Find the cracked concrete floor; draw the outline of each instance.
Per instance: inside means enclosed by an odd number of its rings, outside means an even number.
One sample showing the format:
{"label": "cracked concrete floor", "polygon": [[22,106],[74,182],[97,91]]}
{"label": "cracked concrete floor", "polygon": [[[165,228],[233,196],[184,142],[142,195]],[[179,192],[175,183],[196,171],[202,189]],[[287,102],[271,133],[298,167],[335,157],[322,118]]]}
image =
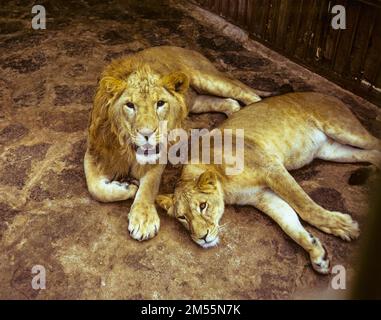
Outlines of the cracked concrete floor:
{"label": "cracked concrete floor", "polygon": [[[127,215],[131,201],[103,205],[90,198],[85,185],[82,163],[85,146],[87,120],[97,79],[103,67],[113,58],[132,53],[154,45],[169,44],[199,50],[213,61],[218,68],[259,89],[273,90],[287,82],[297,90],[315,90],[336,95],[348,104],[368,129],[380,137],[379,114],[377,108],[336,87],[311,78],[308,72],[295,72],[263,54],[246,50],[242,45],[194,19],[190,12],[167,4],[164,0],[148,5],[146,1],[39,1],[47,10],[47,30],[34,31],[30,28],[32,0],[17,0],[1,7],[0,26],[0,298],[5,299],[193,299],[266,299],[291,298],[306,291],[328,288],[331,276],[320,276],[313,272],[306,253],[293,242],[269,219],[253,208],[228,206],[222,222],[228,225],[217,248],[205,251],[195,245],[182,227],[162,214],[161,230],[156,238],[141,244],[132,240],[127,233]],[[319,203],[327,208],[351,213],[362,227],[366,220],[367,186],[349,186],[346,180],[357,165],[315,162],[308,167],[293,173],[303,188]],[[332,263],[345,265],[350,279],[356,266],[353,258],[358,250],[358,242],[347,243],[308,227],[327,247],[332,257]],[[31,267],[38,264],[45,266],[47,273],[46,290],[33,290],[31,286]],[[225,116],[217,114],[190,116],[196,126],[212,128],[223,120]],[[162,191],[171,192],[180,169],[171,167],[163,177]]]}

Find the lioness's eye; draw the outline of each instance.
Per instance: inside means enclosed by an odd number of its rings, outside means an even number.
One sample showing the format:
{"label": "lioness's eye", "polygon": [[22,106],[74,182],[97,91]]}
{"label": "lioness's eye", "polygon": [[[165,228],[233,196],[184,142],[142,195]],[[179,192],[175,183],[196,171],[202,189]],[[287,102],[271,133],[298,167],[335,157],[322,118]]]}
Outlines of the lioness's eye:
{"label": "lioness's eye", "polygon": [[207,207],[207,203],[205,202],[201,203],[200,204],[199,207],[200,205],[200,210],[202,211]]}
{"label": "lioness's eye", "polygon": [[157,107],[161,107],[166,103],[162,100],[159,100],[157,103]]}
{"label": "lioness's eye", "polygon": [[177,218],[180,220],[186,220],[186,218],[183,214],[183,216],[178,216]]}
{"label": "lioness's eye", "polygon": [[135,107],[133,103],[132,102],[128,102],[127,101],[126,106],[131,109],[135,109]]}

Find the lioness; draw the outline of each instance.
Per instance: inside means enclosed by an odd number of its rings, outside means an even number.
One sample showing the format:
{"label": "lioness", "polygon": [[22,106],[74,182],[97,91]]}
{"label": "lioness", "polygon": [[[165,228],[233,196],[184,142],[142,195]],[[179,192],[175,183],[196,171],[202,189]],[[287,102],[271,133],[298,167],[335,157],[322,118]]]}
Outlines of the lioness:
{"label": "lioness", "polygon": [[[143,164],[150,160],[157,160],[160,156],[159,142],[162,134],[167,132],[159,132],[159,122],[167,120],[167,129],[181,128],[188,112],[196,113],[210,111],[224,112],[228,115],[240,109],[239,101],[245,105],[261,100],[256,92],[237,80],[230,79],[215,69],[211,62],[197,52],[175,47],[163,46],[148,49],[122,59],[113,61],[104,71],[100,79],[91,113],[88,134],[88,145],[84,160],[85,175],[89,191],[94,198],[103,202],[119,201],[135,197],[129,216],[128,230],[133,238],[143,240],[153,237],[158,231],[160,222],[154,204],[164,166],[160,164]],[[117,181],[126,176],[139,179],[140,184],[139,189],[135,184]]]}
{"label": "lioness", "polygon": [[219,241],[219,222],[224,211],[224,204],[251,205],[259,209],[275,220],[288,235],[308,252],[314,269],[323,274],[329,272],[329,262],[326,251],[320,241],[304,229],[299,220],[295,210],[302,219],[323,231],[349,241],[358,237],[359,233],[358,225],[349,215],[334,211],[329,211],[316,204],[301,188],[287,170],[300,168],[316,158],[339,162],[368,162],[379,167],[381,162],[381,141],[370,135],[344,104],[335,98],[316,93],[292,93],[263,100],[253,105],[248,106],[233,115],[221,125],[218,129],[244,129],[244,167],[241,175],[226,175],[226,163],[218,164],[187,164],[183,167],[182,174],[173,194],[157,196],[157,203],[172,216],[179,220],[190,232],[193,240],[202,247],[215,246]]}

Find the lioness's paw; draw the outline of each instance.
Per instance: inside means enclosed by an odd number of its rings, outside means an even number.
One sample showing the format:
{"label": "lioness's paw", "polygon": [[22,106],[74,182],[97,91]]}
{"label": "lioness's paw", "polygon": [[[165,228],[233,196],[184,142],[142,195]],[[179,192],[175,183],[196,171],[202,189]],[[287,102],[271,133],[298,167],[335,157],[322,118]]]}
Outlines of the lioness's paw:
{"label": "lioness's paw", "polygon": [[330,261],[328,257],[328,253],[325,247],[323,247],[323,252],[319,256],[315,258],[311,257],[311,262],[314,270],[319,273],[322,274],[328,274],[330,271]]}
{"label": "lioness's paw", "polygon": [[226,98],[228,99],[225,99],[224,107],[225,107],[224,113],[229,117],[232,114],[240,110],[241,109],[240,104],[235,100],[230,98]]}
{"label": "lioness's paw", "polygon": [[352,219],[351,215],[340,213],[342,212],[332,212],[335,216],[335,226],[331,228],[329,228],[329,233],[333,234],[341,238],[346,241],[350,241],[359,237],[360,232],[358,223]]}
{"label": "lioness's paw", "polygon": [[160,220],[154,205],[146,204],[142,204],[138,203],[133,205],[129,214],[128,217],[129,222],[128,229],[131,236],[133,238],[140,241],[147,240],[154,237],[158,232],[160,225]]}

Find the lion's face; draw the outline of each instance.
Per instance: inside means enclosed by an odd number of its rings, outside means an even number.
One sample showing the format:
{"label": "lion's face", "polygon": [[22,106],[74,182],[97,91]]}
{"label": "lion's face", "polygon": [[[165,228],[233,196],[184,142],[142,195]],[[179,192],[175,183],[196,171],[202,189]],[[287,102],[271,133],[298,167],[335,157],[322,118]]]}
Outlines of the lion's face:
{"label": "lion's face", "polygon": [[108,108],[107,115],[111,125],[111,129],[118,137],[121,144],[128,143],[133,146],[138,162],[156,161],[160,156],[160,143],[166,135],[168,130],[171,130],[180,126],[187,113],[187,109],[185,103],[184,94],[190,84],[188,78],[183,72],[175,72],[163,77],[155,73],[149,67],[144,67],[132,73],[124,80],[120,80],[110,77],[106,77],[103,85],[111,91],[111,99],[108,100]]}
{"label": "lion's face", "polygon": [[224,205],[223,192],[215,174],[209,171],[207,171],[201,175],[197,181],[184,181],[180,183],[176,189],[174,194],[168,195],[159,195],[156,200],[159,205],[166,210],[169,215],[177,219],[190,233],[192,240],[204,248],[211,247],[217,245],[219,241],[219,223],[224,211]]}

